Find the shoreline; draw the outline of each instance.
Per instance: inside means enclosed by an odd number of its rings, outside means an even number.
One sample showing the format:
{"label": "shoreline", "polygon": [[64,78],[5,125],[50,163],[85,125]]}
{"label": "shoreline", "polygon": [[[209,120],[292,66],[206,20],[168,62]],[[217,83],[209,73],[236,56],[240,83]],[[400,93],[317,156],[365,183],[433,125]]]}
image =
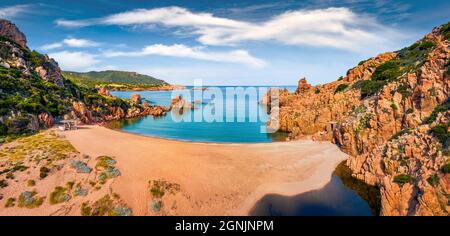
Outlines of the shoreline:
{"label": "shoreline", "polygon": [[[116,158],[121,175],[112,185],[112,189],[119,194],[132,209],[134,215],[247,215],[258,200],[267,194],[295,195],[322,187],[328,183],[334,170],[339,163],[347,158],[346,154],[340,151],[335,145],[328,142],[298,141],[263,143],[217,143],[189,142],[144,136],[111,129],[96,125],[91,126],[84,126],[80,129],[64,133],[66,137],[79,152],[94,156],[108,155]],[[160,212],[153,212],[149,206],[153,199],[148,190],[148,181],[164,179],[169,182],[179,184],[180,191],[173,194],[166,194],[162,199],[164,209]]]}

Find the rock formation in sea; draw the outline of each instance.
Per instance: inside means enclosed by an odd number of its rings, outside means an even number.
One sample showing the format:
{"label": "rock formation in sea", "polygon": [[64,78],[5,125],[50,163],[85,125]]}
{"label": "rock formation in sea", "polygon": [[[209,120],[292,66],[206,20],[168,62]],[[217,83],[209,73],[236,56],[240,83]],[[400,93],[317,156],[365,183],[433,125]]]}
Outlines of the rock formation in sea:
{"label": "rock formation in sea", "polygon": [[[316,140],[328,140],[334,142],[346,153],[350,155],[347,163],[353,172],[353,176],[369,184],[379,186],[381,193],[381,215],[450,215],[450,192],[449,127],[450,113],[448,109],[450,105],[448,94],[450,82],[450,22],[435,29],[413,45],[395,52],[384,53],[364,61],[348,71],[347,75],[334,82],[322,85],[310,86],[305,79],[300,80],[296,93],[290,93],[286,90],[279,90],[280,115],[279,119],[282,131],[288,131],[291,139],[309,136]],[[270,104],[270,95],[263,100]]]}

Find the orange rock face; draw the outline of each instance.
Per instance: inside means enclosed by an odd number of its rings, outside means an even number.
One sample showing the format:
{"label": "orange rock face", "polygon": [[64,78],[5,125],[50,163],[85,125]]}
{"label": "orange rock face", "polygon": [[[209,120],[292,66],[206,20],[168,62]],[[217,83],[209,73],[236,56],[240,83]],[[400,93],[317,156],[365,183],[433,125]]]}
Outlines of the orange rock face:
{"label": "orange rock face", "polygon": [[112,97],[112,95],[111,95],[109,90],[105,87],[101,87],[100,89],[99,87],[98,94],[99,94],[103,96],[110,97]]}
{"label": "orange rock face", "polygon": [[[353,171],[353,176],[369,184],[379,186],[381,193],[382,215],[448,215],[450,210],[446,175],[440,171],[442,166],[450,160],[442,152],[448,149],[447,144],[442,144],[431,134],[431,129],[437,125],[448,126],[450,115],[448,110],[440,113],[433,123],[425,123],[436,107],[447,102],[450,82],[450,42],[442,37],[438,28],[417,43],[432,42],[433,47],[421,58],[412,58],[420,61],[411,64],[416,66],[393,80],[384,83],[378,93],[362,98],[360,85],[371,79],[374,72],[382,64],[390,60],[398,60],[403,55],[391,52],[382,54],[362,62],[354,68],[350,69],[345,77],[341,80],[320,86],[310,86],[305,80],[301,80],[295,93],[280,90],[280,118],[281,130],[289,132],[291,139],[307,135],[316,140],[329,140],[337,144],[342,150],[350,155],[347,164]],[[430,177],[434,181],[430,185]]]}

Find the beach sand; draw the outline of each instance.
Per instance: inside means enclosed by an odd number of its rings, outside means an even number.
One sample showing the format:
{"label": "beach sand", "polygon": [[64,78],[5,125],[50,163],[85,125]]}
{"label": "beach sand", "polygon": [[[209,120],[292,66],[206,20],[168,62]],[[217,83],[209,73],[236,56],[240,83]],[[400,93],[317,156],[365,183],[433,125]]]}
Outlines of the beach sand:
{"label": "beach sand", "polygon": [[[133,209],[133,215],[247,215],[257,201],[267,194],[272,193],[287,195],[294,195],[322,187],[330,181],[332,173],[337,165],[346,158],[346,154],[340,151],[336,145],[328,142],[298,141],[251,144],[221,144],[174,141],[131,134],[109,129],[99,126],[84,126],[77,130],[66,132],[65,136],[77,150],[84,154],[95,156],[107,155],[115,157],[121,176],[114,180],[111,188]],[[158,200],[149,191],[149,180],[162,180],[179,185],[179,191],[167,191],[162,198],[162,207],[160,211],[155,211],[151,204]]]}

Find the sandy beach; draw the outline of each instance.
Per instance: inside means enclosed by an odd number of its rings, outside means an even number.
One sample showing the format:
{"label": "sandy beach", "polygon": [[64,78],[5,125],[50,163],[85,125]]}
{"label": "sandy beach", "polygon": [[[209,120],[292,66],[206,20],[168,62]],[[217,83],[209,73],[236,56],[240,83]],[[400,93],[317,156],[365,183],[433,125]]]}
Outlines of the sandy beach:
{"label": "sandy beach", "polygon": [[[134,215],[247,215],[257,201],[270,192],[285,195],[294,195],[322,187],[330,180],[332,172],[339,163],[346,158],[346,154],[342,153],[335,145],[327,142],[300,141],[251,144],[226,144],[183,142],[135,135],[105,128],[100,126],[85,126],[78,130],[66,132],[65,136],[79,152],[93,156],[107,155],[114,157],[122,175],[113,181],[112,188],[132,209]],[[149,183],[153,180],[161,180],[178,185],[180,190],[163,196],[162,201],[164,206],[160,212],[156,213],[151,210],[152,196],[149,191]]]}

